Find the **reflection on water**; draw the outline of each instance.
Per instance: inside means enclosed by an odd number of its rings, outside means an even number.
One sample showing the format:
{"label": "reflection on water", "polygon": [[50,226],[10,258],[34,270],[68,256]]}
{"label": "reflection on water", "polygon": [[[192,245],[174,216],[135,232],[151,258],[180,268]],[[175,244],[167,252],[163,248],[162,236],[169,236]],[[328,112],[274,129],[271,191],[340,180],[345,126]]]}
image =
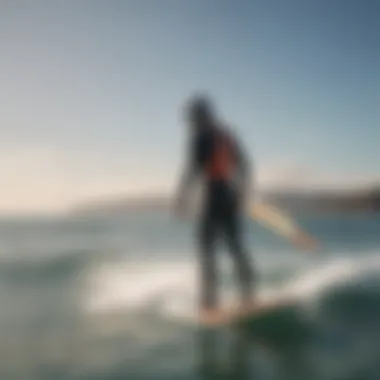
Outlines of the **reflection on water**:
{"label": "reflection on water", "polygon": [[[252,379],[250,366],[253,363],[249,361],[249,343],[242,333],[238,331],[234,332],[229,338],[229,342],[222,342],[222,337],[217,329],[202,329],[199,334],[199,340],[200,372],[202,380],[229,379],[243,380]],[[227,349],[226,353],[221,349]]]}
{"label": "reflection on water", "polygon": [[268,342],[259,338],[243,329],[230,330],[226,329],[221,330],[215,329],[201,329],[198,335],[198,353],[200,378],[203,380],[211,380],[232,379],[236,380],[285,379],[293,380],[302,379],[313,379],[320,378],[310,359],[309,354],[304,345],[297,344],[284,346],[273,345],[273,342]]}

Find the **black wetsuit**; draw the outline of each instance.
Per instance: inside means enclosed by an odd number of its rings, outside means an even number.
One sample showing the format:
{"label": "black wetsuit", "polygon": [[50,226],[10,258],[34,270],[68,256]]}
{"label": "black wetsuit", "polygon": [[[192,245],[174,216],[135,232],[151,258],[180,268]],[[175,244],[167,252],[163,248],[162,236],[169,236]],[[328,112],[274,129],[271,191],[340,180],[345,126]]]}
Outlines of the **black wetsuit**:
{"label": "black wetsuit", "polygon": [[[198,237],[201,269],[201,303],[204,308],[215,307],[218,303],[217,280],[217,269],[215,244],[218,237],[223,237],[234,262],[239,281],[241,296],[244,301],[252,297],[253,272],[249,258],[242,241],[242,230],[241,226],[242,218],[240,192],[236,187],[234,182],[230,180],[216,179],[207,177],[207,167],[216,146],[220,131],[216,130],[201,133],[194,137],[191,148],[192,165],[204,175],[204,190],[203,205],[199,223]],[[233,151],[237,170],[244,165],[245,160],[241,148],[236,140],[231,136]]]}

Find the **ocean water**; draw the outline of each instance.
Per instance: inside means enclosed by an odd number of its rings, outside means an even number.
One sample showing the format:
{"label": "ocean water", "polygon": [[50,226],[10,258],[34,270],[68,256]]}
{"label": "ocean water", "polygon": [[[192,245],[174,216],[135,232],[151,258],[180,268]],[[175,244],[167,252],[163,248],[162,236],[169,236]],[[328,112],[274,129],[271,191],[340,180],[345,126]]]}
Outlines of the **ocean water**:
{"label": "ocean water", "polygon": [[[282,310],[263,320],[242,325],[235,329],[203,329],[196,323],[197,281],[197,264],[192,223],[175,221],[170,215],[156,213],[132,215],[120,218],[81,218],[77,217],[10,219],[0,219],[0,379],[42,380],[47,379],[257,379],[380,380],[380,215],[310,215],[297,218],[301,225],[320,240],[322,246],[318,253],[299,252],[281,238],[251,222],[246,223],[245,236],[256,267],[259,298],[292,298],[297,300],[291,310]],[[227,302],[235,297],[235,276],[227,254],[221,248],[220,259],[220,282],[223,299]]]}

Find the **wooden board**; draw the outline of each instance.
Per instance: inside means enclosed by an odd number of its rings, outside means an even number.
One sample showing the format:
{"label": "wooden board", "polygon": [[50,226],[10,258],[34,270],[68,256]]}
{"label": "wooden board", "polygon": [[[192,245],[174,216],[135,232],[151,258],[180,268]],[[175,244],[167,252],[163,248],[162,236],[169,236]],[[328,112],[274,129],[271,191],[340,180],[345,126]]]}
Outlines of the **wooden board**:
{"label": "wooden board", "polygon": [[296,305],[295,300],[287,299],[275,299],[277,300],[265,301],[258,301],[255,306],[248,308],[250,309],[243,310],[230,307],[222,309],[221,308],[219,312],[213,313],[212,317],[200,318],[200,322],[204,325],[212,327],[234,324],[244,320],[258,320],[266,317],[283,309]]}

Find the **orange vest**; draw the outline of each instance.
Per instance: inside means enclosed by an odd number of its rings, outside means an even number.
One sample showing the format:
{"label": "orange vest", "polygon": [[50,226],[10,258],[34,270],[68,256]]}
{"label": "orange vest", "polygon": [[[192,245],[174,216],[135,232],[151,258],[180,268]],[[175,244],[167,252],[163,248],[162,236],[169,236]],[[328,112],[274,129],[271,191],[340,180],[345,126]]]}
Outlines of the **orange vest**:
{"label": "orange vest", "polygon": [[231,179],[235,165],[235,161],[233,149],[232,142],[229,137],[222,133],[216,138],[216,142],[210,160],[207,165],[206,168],[207,177],[211,180],[227,180]]}

